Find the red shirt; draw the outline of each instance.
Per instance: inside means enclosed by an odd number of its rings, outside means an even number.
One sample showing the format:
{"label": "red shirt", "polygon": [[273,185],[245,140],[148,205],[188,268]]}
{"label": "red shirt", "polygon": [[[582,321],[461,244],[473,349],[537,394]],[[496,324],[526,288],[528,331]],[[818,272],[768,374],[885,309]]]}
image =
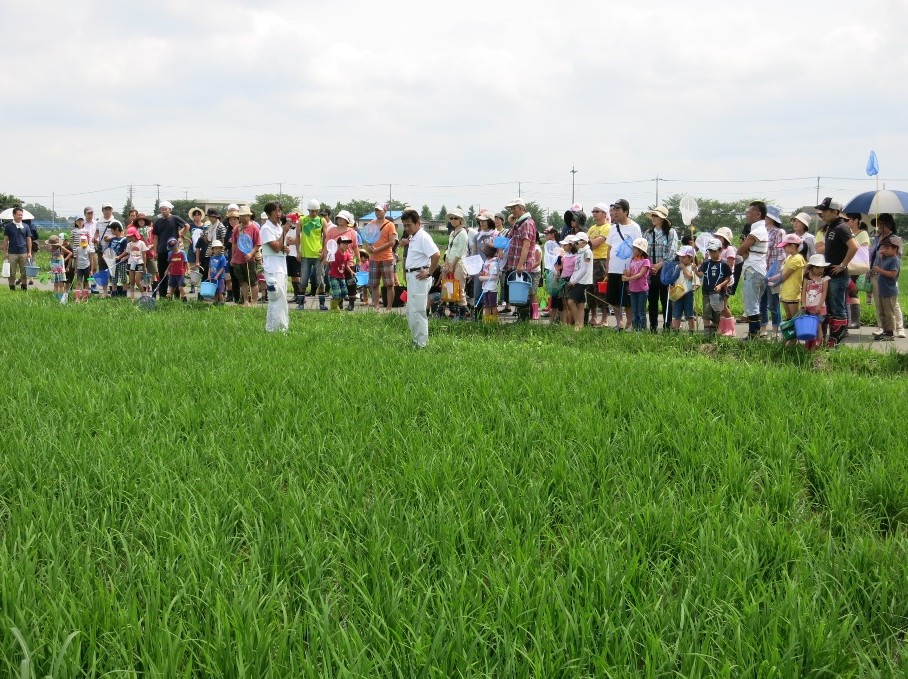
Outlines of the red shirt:
{"label": "red shirt", "polygon": [[176,252],[172,252],[169,258],[170,262],[169,269],[169,275],[180,276],[184,276],[186,272],[186,254],[181,250]]}
{"label": "red shirt", "polygon": [[342,253],[339,249],[334,256],[334,261],[329,263],[329,277],[337,279],[346,279],[346,270],[352,261],[352,253],[348,250]]}

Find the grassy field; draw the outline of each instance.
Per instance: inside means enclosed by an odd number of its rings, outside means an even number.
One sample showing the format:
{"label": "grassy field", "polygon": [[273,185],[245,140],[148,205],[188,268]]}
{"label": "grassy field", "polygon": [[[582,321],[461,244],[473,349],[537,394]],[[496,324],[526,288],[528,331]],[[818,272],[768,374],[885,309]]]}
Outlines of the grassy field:
{"label": "grassy field", "polygon": [[[695,339],[573,332],[560,328],[433,324],[429,350],[411,351],[404,318],[386,315],[294,314],[289,335],[265,335],[263,311],[162,303],[151,314],[117,301],[60,307],[47,295],[14,296],[1,292],[0,315],[9,380],[2,396],[4,451],[0,463],[0,656],[5,674],[18,676],[27,657],[36,676],[287,677],[293,676],[776,677],[906,676],[908,614],[908,479],[905,356],[848,350],[810,355],[772,345],[702,345]],[[66,638],[78,632],[58,662]]]}

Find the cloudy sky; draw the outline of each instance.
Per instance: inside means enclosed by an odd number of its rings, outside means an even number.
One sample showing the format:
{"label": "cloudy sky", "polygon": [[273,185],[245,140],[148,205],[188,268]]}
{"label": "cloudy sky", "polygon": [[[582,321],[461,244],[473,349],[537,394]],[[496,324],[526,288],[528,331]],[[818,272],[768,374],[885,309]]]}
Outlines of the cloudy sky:
{"label": "cloudy sky", "polygon": [[4,159],[0,173],[0,191],[49,205],[54,192],[58,211],[68,215],[106,199],[121,206],[132,183],[139,209],[151,210],[159,183],[162,198],[202,197],[244,199],[276,190],[326,201],[389,196],[415,204],[500,207],[518,191],[547,208],[564,210],[571,202],[571,168],[576,166],[576,199],[587,205],[626,196],[634,208],[655,204],[657,174],[660,194],[683,193],[727,200],[754,196],[771,197],[787,210],[815,200],[820,174],[820,194],[847,197],[874,186],[863,174],[869,151],[875,148],[889,188],[908,188],[908,90],[904,86],[908,57],[906,0],[764,0],[756,4],[692,0],[611,1],[463,0],[451,3],[277,0],[173,0],[136,3],[111,0],[4,0],[0,13],[5,30],[0,85],[7,99],[0,112]]}

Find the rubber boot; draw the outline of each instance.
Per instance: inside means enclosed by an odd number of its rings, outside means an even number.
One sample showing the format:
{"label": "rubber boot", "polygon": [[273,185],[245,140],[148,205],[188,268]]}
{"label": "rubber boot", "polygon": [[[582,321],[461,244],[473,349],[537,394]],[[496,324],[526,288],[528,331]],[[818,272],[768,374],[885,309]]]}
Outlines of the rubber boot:
{"label": "rubber boot", "polygon": [[842,342],[847,334],[847,327],[848,323],[846,319],[828,319],[829,329],[829,340],[826,344],[830,347],[836,346]]}
{"label": "rubber boot", "polygon": [[318,296],[319,298],[319,306],[320,310],[324,311],[328,310],[328,308],[325,304],[325,296],[326,295],[322,294]]}
{"label": "rubber boot", "polygon": [[852,301],[850,304],[850,318],[851,320],[848,326],[849,329],[861,329],[861,306],[860,301]]}
{"label": "rubber boot", "polygon": [[735,319],[731,317],[726,318],[724,317],[719,320],[719,331],[723,336],[734,337],[736,333],[736,327]]}
{"label": "rubber boot", "polygon": [[[531,303],[530,308],[531,306],[531,320],[539,320],[539,306],[538,302],[536,303]],[[585,316],[585,323],[589,315],[589,311],[586,309]]]}
{"label": "rubber boot", "polygon": [[354,299],[356,299],[352,296],[348,298],[348,302],[347,311],[353,311],[354,309]]}
{"label": "rubber boot", "polygon": [[340,307],[341,303],[340,300],[335,299],[331,299],[330,302],[330,308],[331,312],[340,311]]}

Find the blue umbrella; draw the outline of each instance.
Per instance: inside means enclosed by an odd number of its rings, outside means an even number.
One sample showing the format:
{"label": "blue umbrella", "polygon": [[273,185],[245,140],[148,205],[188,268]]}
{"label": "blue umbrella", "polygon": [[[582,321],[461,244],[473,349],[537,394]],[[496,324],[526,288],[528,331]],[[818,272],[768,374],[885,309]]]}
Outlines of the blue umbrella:
{"label": "blue umbrella", "polygon": [[849,213],[876,214],[884,213],[897,214],[908,214],[908,192],[883,189],[885,190],[871,191],[860,194],[846,204],[843,211]]}

